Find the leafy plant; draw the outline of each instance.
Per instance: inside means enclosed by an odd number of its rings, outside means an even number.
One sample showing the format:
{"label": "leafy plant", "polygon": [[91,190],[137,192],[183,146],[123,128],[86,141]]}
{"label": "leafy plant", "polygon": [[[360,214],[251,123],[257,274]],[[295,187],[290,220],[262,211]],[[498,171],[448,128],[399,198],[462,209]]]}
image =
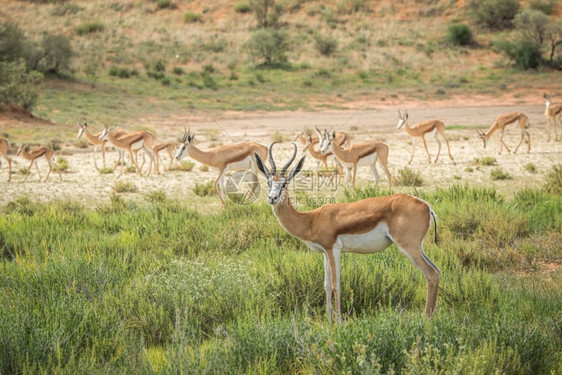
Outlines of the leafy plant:
{"label": "leafy plant", "polygon": [[518,12],[520,7],[519,0],[470,0],[467,5],[470,12],[475,18],[478,23],[491,29],[502,29],[511,26],[513,19]]}
{"label": "leafy plant", "polygon": [[338,40],[332,36],[328,35],[315,35],[315,47],[321,54],[325,56],[329,56],[333,55],[336,51],[338,46]]}
{"label": "leafy plant", "polygon": [[212,181],[202,184],[196,183],[192,190],[196,195],[202,197],[207,196],[211,196],[215,195],[215,194]]}
{"label": "leafy plant", "polygon": [[287,53],[289,49],[289,45],[287,40],[287,36],[283,31],[272,29],[259,29],[253,33],[249,40],[246,42],[245,46],[254,62],[259,65],[263,65],[270,66],[287,62]]}
{"label": "leafy plant", "polygon": [[464,24],[458,24],[454,25],[450,25],[448,29],[447,40],[454,45],[465,46],[470,45],[473,41],[473,37],[472,32],[468,26]]}
{"label": "leafy plant", "polygon": [[187,23],[197,23],[202,21],[202,15],[200,14],[189,12],[188,12],[184,14],[184,21]]}
{"label": "leafy plant", "polygon": [[492,170],[491,171],[490,173],[492,180],[505,180],[512,179],[511,175],[500,168],[496,168]]}
{"label": "leafy plant", "polygon": [[88,22],[81,25],[76,28],[75,30],[78,35],[84,35],[92,33],[102,32],[105,28],[105,27],[102,23],[98,21],[93,21],[95,22]]}
{"label": "leafy plant", "polygon": [[114,185],[112,190],[116,193],[134,193],[138,192],[138,188],[137,187],[134,183],[126,181],[117,181]]}
{"label": "leafy plant", "polygon": [[423,180],[420,173],[408,167],[405,167],[398,170],[398,177],[395,178],[395,184],[402,186],[413,186],[415,187],[423,185]]}

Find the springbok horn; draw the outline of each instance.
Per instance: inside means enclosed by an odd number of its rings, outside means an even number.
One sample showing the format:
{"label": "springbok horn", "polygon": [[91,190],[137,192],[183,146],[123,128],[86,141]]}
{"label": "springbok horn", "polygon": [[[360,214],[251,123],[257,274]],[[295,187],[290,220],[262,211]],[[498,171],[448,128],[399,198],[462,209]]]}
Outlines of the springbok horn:
{"label": "springbok horn", "polygon": [[295,159],[297,154],[297,145],[294,143],[292,143],[294,147],[294,152],[291,158],[283,167],[281,171],[281,176],[284,176],[287,170]]}
{"label": "springbok horn", "polygon": [[398,115],[401,120],[402,116],[400,110],[398,110]]}
{"label": "springbok horn", "polygon": [[186,129],[184,127],[184,135],[182,137],[182,141],[180,142],[184,143],[186,142],[188,135],[188,133]]}
{"label": "springbok horn", "polygon": [[276,165],[272,154],[273,146],[278,142],[274,142],[270,145],[269,150],[269,159],[271,167],[271,175],[274,176],[276,175],[276,170],[277,172]]}

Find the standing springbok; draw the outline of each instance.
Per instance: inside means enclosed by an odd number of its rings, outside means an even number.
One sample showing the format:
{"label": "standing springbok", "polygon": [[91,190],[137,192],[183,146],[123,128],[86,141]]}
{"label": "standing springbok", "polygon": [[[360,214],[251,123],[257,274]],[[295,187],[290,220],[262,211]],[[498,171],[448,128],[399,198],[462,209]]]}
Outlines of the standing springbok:
{"label": "standing springbok", "polygon": [[188,155],[199,162],[219,170],[219,173],[213,185],[214,190],[218,195],[221,201],[221,208],[224,207],[224,185],[223,176],[230,170],[251,170],[257,178],[252,185],[252,192],[253,194],[258,185],[257,176],[256,162],[254,153],[266,158],[268,150],[266,146],[253,142],[245,142],[229,145],[218,146],[210,150],[204,151],[195,146],[193,142],[195,135],[191,134],[190,130],[185,130],[182,138],[182,142],[176,154],[176,160],[180,160]]}
{"label": "standing springbok", "polygon": [[[49,166],[49,170],[44,181],[45,183],[48,179],[50,174],[53,166],[58,167],[58,166],[54,159],[54,151],[47,147],[41,146],[30,148],[26,145],[22,145],[17,151],[16,156],[20,156],[20,155],[26,159],[31,161],[26,173],[24,180],[22,182],[26,181],[30,173],[33,164],[35,164],[39,177],[39,181],[41,181],[41,177],[38,165],[36,161],[40,157],[44,156],[47,161]],[[60,168],[56,168],[58,172],[61,182],[62,180],[62,176]]]}
{"label": "standing springbok", "polygon": [[[100,141],[106,139],[117,148],[128,151],[131,162],[136,167],[138,175],[142,176],[142,171],[138,164],[138,160],[132,154],[143,148],[145,152],[149,157],[150,161],[147,177],[151,173],[153,162],[159,175],[157,160],[152,149],[154,142],[154,136],[151,132],[145,131],[137,131],[117,136],[115,133],[116,127],[109,128],[109,126],[105,124],[104,129],[99,137]],[[119,172],[118,178],[123,174],[123,163],[121,163],[120,174]]]}
{"label": "standing springbok", "polygon": [[476,130],[483,143],[483,147],[485,150],[487,142],[495,131],[500,130],[500,147],[499,154],[501,154],[503,150],[504,145],[509,154],[511,151],[505,143],[503,139],[506,126],[515,123],[517,120],[521,135],[520,140],[514,151],[515,154],[526,136],[528,140],[528,152],[530,152],[531,144],[530,135],[526,129],[531,125],[528,122],[528,117],[524,114],[520,112],[499,115],[486,133]]}
{"label": "standing springbok", "polygon": [[447,146],[450,159],[454,161],[450,148],[448,140],[445,135],[445,125],[442,121],[435,119],[425,121],[414,125],[410,127],[408,123],[408,113],[406,109],[403,115],[398,110],[399,121],[397,127],[398,130],[404,127],[406,132],[413,140],[413,145],[411,157],[408,164],[412,162],[414,154],[417,138],[421,137],[423,141],[425,149],[427,153],[429,163],[431,164],[431,157],[427,145],[425,137],[426,133],[432,132],[438,144],[438,151],[434,163],[437,163],[440,155],[441,147],[441,142],[438,136],[439,135],[443,138]]}
{"label": "standing springbok", "polygon": [[152,149],[153,149],[154,153],[158,159],[158,164],[157,168],[159,171],[159,165],[161,161],[163,165],[163,161],[160,156],[160,152],[164,150],[166,151],[169,156],[170,160],[169,166],[166,168],[164,165],[164,171],[169,170],[172,166],[174,159],[174,152],[176,148],[176,143],[170,142],[161,142],[163,143],[158,143],[154,145]]}
{"label": "standing springbok", "polygon": [[[558,103],[552,103],[553,94],[548,95],[544,92],[543,96],[545,100],[545,115],[547,119],[547,133],[548,135],[547,142],[550,142],[550,130],[551,124],[554,131],[555,138],[555,142],[558,141],[558,136],[556,128],[556,121],[558,117],[560,123],[562,124],[562,104]],[[561,134],[560,140],[562,140],[562,136]]]}
{"label": "standing springbok", "polygon": [[[96,170],[100,170],[99,169],[96,162],[95,155],[96,148],[99,147],[101,148],[102,156],[102,168],[105,168],[105,151],[107,140],[100,140],[101,132],[95,134],[91,134],[88,129],[88,125],[85,120],[82,124],[77,121],[77,126],[79,127],[79,131],[77,137],[79,140],[84,135],[90,144],[94,145],[94,153],[93,157]],[[115,171],[116,166],[123,161],[123,151],[118,148],[119,157],[113,168]],[[112,131],[117,138],[126,133],[123,129],[116,129]]]}
{"label": "standing springbok", "polygon": [[377,160],[383,169],[388,179],[388,191],[391,192],[391,175],[388,169],[388,162],[389,148],[386,144],[376,141],[370,141],[354,144],[344,150],[341,145],[340,135],[334,132],[330,135],[326,130],[321,143],[321,152],[325,154],[332,151],[339,161],[346,169],[346,184],[348,184],[352,175],[352,187],[355,188],[355,184],[357,171],[357,167],[362,166],[369,166],[375,178],[375,188],[380,180],[376,166]]}
{"label": "standing springbok", "polygon": [[297,148],[294,143],[294,152],[291,158],[278,173],[272,153],[274,142],[269,148],[269,159],[271,166],[271,171],[266,167],[260,155],[255,155],[258,168],[267,179],[269,187],[268,202],[272,207],[274,214],[285,231],[304,242],[310,249],[324,254],[324,283],[328,320],[332,321],[332,293],[334,293],[336,320],[341,324],[340,281],[340,257],[342,252],[366,254],[382,251],[392,243],[424,274],[427,285],[427,298],[425,308],[425,314],[430,317],[436,309],[440,274],[440,269],[423,253],[422,242],[430,227],[432,216],[435,224],[435,242],[437,242],[437,217],[427,202],[407,194],[396,194],[384,197],[370,198],[351,203],[328,204],[312,211],[298,212],[293,206],[287,189],[290,181],[301,171],[305,158],[301,158],[295,167],[287,174],[289,168],[296,156]]}
{"label": "standing springbok", "polygon": [[[7,161],[8,165],[8,180],[6,181],[10,182],[11,180],[12,168],[12,160],[8,155],[8,151],[9,145],[8,141],[4,138],[0,138],[0,155]],[[2,164],[1,161],[1,157],[0,160],[0,169]]]}

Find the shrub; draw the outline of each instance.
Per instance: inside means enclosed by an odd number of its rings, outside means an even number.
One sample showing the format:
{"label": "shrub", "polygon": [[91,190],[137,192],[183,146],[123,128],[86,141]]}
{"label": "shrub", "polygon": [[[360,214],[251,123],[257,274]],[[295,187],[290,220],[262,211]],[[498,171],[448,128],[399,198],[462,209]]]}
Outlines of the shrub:
{"label": "shrub", "polygon": [[175,4],[173,4],[171,0],[157,0],[157,5],[159,9],[174,8],[175,8]]}
{"label": "shrub", "polygon": [[164,190],[155,190],[144,194],[144,198],[149,202],[154,203],[162,203],[164,202],[168,199]]}
{"label": "shrub", "polygon": [[234,11],[238,13],[251,13],[251,8],[248,2],[240,2],[236,4],[235,3]]}
{"label": "shrub", "polygon": [[272,136],[272,141],[275,142],[283,142],[285,138],[284,137],[279,131],[280,130],[276,130],[274,134]]}
{"label": "shrub", "polygon": [[183,75],[185,73],[183,69],[184,68],[178,67],[173,67],[172,72],[177,75]]}
{"label": "shrub", "polygon": [[248,41],[246,42],[245,46],[254,62],[259,65],[262,64],[268,66],[287,62],[287,58],[286,54],[289,50],[289,46],[287,41],[287,37],[285,33],[281,31],[272,29],[261,29],[254,32]]}
{"label": "shrub", "polygon": [[62,157],[58,157],[60,158],[57,158],[56,163],[55,170],[59,170],[63,172],[68,170],[69,168],[68,160]]}
{"label": "shrub", "polygon": [[83,138],[79,139],[74,143],[75,148],[84,149],[88,148],[89,144],[88,140]]}
{"label": "shrub", "polygon": [[505,180],[512,179],[512,177],[506,172],[502,170],[504,169],[498,168],[494,168],[490,173],[492,180]]}
{"label": "shrub", "polygon": [[107,167],[103,168],[101,168],[97,171],[101,174],[109,174],[113,173],[113,168]]}
{"label": "shrub", "polygon": [[491,29],[499,29],[511,26],[511,22],[519,10],[520,5],[518,0],[471,0],[468,4],[469,10],[479,24],[480,24]]}
{"label": "shrub", "polygon": [[529,171],[527,172],[535,173],[537,170],[536,166],[532,163],[527,163],[525,166],[525,170]]}
{"label": "shrub", "polygon": [[126,167],[125,170],[126,173],[135,173],[137,172],[137,168],[134,165],[130,165]]}
{"label": "shrub", "polygon": [[196,164],[190,161],[181,161],[179,165],[176,168],[175,166],[175,170],[177,170],[185,172],[191,172],[195,165]]}
{"label": "shrub", "polygon": [[205,172],[209,171],[209,167],[207,165],[203,164],[201,165],[200,165],[199,169],[201,172]]}
{"label": "shrub", "polygon": [[38,87],[42,80],[42,74],[38,72],[28,70],[23,59],[13,62],[0,62],[0,103],[20,106],[27,110],[31,110],[37,102],[38,96]]}
{"label": "shrub", "polygon": [[415,187],[423,185],[423,180],[419,172],[409,168],[410,167],[405,167],[398,170],[398,176],[395,180],[395,185],[406,186],[415,186]]}
{"label": "shrub", "polygon": [[538,10],[544,13],[544,14],[551,15],[553,12],[556,2],[556,0],[530,0],[529,5],[531,9]]}
{"label": "shrub", "polygon": [[215,194],[212,181],[208,181],[210,182],[202,184],[196,183],[196,184],[194,188],[192,190],[196,195],[202,197],[207,196],[211,196]]}
{"label": "shrub", "polygon": [[282,5],[276,4],[275,0],[251,0],[249,5],[250,5],[251,10],[254,15],[259,27],[264,28],[277,27],[279,18],[281,15],[283,10]]}
{"label": "shrub", "polygon": [[336,38],[326,35],[327,36],[317,35],[315,37],[315,46],[318,51],[325,56],[329,56],[336,52],[338,46],[338,42]]}
{"label": "shrub", "polygon": [[98,32],[104,31],[104,27],[103,23],[99,22],[95,21],[97,22],[89,22],[81,25],[76,28],[75,30],[78,35],[83,35]]}
{"label": "shrub", "polygon": [[202,15],[200,14],[188,12],[184,14],[184,21],[187,23],[192,23],[201,22],[202,18]]}
{"label": "shrub", "polygon": [[128,192],[133,193],[138,192],[138,189],[136,185],[130,182],[124,181],[119,181],[115,183],[113,187],[113,191],[116,193],[124,193]]}
{"label": "shrub", "polygon": [[467,25],[463,24],[458,24],[456,25],[450,25],[448,29],[447,40],[454,45],[465,46],[469,45],[473,42],[473,37],[472,33],[470,29]]}
{"label": "shrub", "polygon": [[502,52],[520,68],[524,70],[531,69],[535,69],[539,67],[543,61],[542,57],[540,44],[532,41],[523,40],[519,40],[514,42],[506,41],[501,42],[499,47]]}
{"label": "shrub", "polygon": [[202,77],[203,81],[203,85],[207,88],[209,88],[213,90],[215,90],[218,88],[218,84],[210,74],[203,74]]}
{"label": "shrub", "polygon": [[171,79],[168,77],[164,77],[163,79],[162,77],[161,84],[165,86],[169,86],[171,83]]}
{"label": "shrub", "polygon": [[475,158],[474,160],[475,164],[485,166],[491,166],[496,164],[497,160],[496,158],[492,157],[485,157],[481,158]]}
{"label": "shrub", "polygon": [[543,187],[544,190],[550,193],[557,194],[562,194],[562,164],[558,164],[553,166],[551,170],[548,173],[545,178],[545,183]]}
{"label": "shrub", "polygon": [[524,9],[521,13],[517,14],[514,19],[514,24],[516,28],[527,40],[532,41],[538,44],[542,44],[543,43],[547,33],[549,25],[549,17],[541,11],[533,9]]}
{"label": "shrub", "polygon": [[50,11],[50,15],[55,16],[60,16],[73,15],[77,13],[81,10],[84,9],[79,6],[75,4],[71,3],[64,3],[55,7]]}

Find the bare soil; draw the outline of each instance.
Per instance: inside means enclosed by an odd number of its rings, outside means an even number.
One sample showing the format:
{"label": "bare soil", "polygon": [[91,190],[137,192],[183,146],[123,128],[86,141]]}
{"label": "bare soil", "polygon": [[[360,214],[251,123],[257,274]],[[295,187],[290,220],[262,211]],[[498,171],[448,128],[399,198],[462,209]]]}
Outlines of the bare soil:
{"label": "bare soil", "polygon": [[[546,123],[542,105],[487,106],[426,106],[422,107],[410,106],[410,124],[436,117],[457,128],[447,130],[454,162],[449,159],[444,143],[438,164],[429,164],[422,142],[418,142],[413,162],[409,167],[420,172],[424,182],[422,189],[431,189],[457,184],[494,186],[508,195],[523,188],[542,186],[545,175],[553,165],[562,162],[562,142],[546,142]],[[157,129],[157,140],[177,140],[182,134],[184,127],[190,125],[200,148],[205,149],[222,144],[244,141],[256,141],[265,144],[271,143],[273,134],[278,131],[290,142],[298,132],[316,127],[347,131],[355,142],[378,138],[390,146],[389,168],[393,176],[397,176],[399,169],[406,166],[412,149],[412,141],[404,131],[396,129],[397,119],[396,109],[382,108],[377,110],[347,111],[250,113],[221,113],[212,121],[195,120],[191,114],[141,119],[141,123]],[[56,156],[66,158],[70,166],[69,171],[64,173],[62,183],[54,173],[46,183],[38,182],[37,172],[34,167],[27,182],[22,184],[23,175],[17,171],[29,165],[28,161],[14,156],[12,183],[7,183],[7,167],[4,161],[0,170],[0,206],[25,195],[42,201],[72,199],[92,207],[107,201],[117,180],[117,174],[100,174],[93,166],[93,147],[79,149],[68,143]],[[191,172],[174,171],[142,177],[132,173],[124,173],[120,180],[133,182],[137,187],[138,193],[124,193],[125,199],[139,199],[149,191],[162,190],[170,197],[193,202],[194,207],[206,210],[214,210],[220,205],[217,197],[197,197],[192,190],[195,184],[215,181],[217,170],[201,172],[197,163]],[[532,148],[529,154],[524,143],[517,154],[499,154],[499,134],[494,134],[486,150],[476,135],[475,128],[488,127],[499,114],[520,111],[529,115]],[[363,167],[358,170],[358,186],[366,186],[375,183],[370,169]],[[279,146],[275,157],[282,162],[287,159],[292,148],[288,141]],[[498,181],[491,180],[490,170],[500,168],[509,173],[512,179]],[[513,150],[519,139],[519,132],[511,125],[505,141]],[[496,157],[496,166],[477,166],[473,160],[487,156]],[[428,146],[433,159],[438,151],[434,136],[427,136]],[[39,160],[39,168],[44,179],[48,168],[45,160]],[[113,150],[106,155],[108,164],[112,164],[118,156]],[[316,170],[316,162],[309,157],[305,168]],[[536,172],[530,172],[525,167],[529,162],[536,166]],[[386,179],[379,167],[382,188],[386,188]],[[394,186],[394,191],[411,191],[411,188]],[[323,191],[308,193],[319,195],[335,193]],[[97,152],[97,163],[101,166],[101,154]],[[0,132],[7,121],[0,121]],[[37,126],[46,126],[38,119]],[[168,156],[162,153],[167,166]],[[27,129],[31,119],[25,119]],[[299,143],[299,155],[303,149]],[[11,137],[10,142],[18,142]]]}

